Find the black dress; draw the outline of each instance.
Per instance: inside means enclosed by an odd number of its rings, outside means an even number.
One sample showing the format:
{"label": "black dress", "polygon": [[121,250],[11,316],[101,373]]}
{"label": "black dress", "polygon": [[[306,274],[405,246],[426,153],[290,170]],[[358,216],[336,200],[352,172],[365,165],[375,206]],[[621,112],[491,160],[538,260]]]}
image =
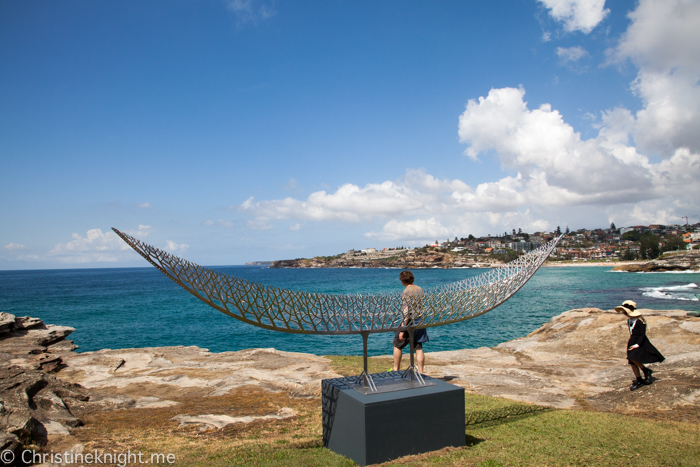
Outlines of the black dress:
{"label": "black dress", "polygon": [[627,345],[627,349],[636,344],[640,346],[632,350],[627,350],[627,357],[629,364],[633,364],[632,360],[641,363],[648,363],[663,362],[665,358],[651,343],[646,336],[646,324],[640,319],[628,319],[628,328],[630,328],[630,338]]}

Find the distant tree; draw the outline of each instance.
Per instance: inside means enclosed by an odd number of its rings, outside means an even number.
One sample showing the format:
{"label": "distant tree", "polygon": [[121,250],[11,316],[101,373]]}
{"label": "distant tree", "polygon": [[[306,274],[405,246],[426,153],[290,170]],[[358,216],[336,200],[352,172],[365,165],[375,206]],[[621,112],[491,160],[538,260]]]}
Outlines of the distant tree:
{"label": "distant tree", "polygon": [[493,257],[500,260],[504,262],[509,262],[514,260],[518,258],[519,256],[518,252],[517,252],[513,250],[506,250],[505,253],[496,253],[492,254],[492,258]]}
{"label": "distant tree", "polygon": [[568,226],[567,225],[565,232],[567,235],[570,233],[570,230]]}
{"label": "distant tree", "polygon": [[610,230],[612,231],[616,231],[617,229],[614,222],[611,222],[610,226]]}
{"label": "distant tree", "polygon": [[454,241],[455,243],[458,242],[458,237],[455,236]]}
{"label": "distant tree", "polygon": [[557,236],[561,235],[561,230],[560,226],[557,226],[557,228],[555,232]]}
{"label": "distant tree", "polygon": [[512,235],[515,236],[516,234],[516,230],[514,229],[512,229]]}
{"label": "distant tree", "polygon": [[469,240],[473,240],[476,238],[471,234],[469,234],[468,238]]}
{"label": "distant tree", "polygon": [[670,235],[664,239],[664,244],[661,250],[663,252],[668,251],[685,250],[686,245],[681,236]]}
{"label": "distant tree", "polygon": [[639,241],[641,237],[641,233],[637,231],[630,231],[623,234],[622,239],[622,240],[635,241]]}
{"label": "distant tree", "polygon": [[627,261],[631,261],[636,259],[636,255],[632,250],[628,249],[627,249],[624,254],[623,253],[622,259]]}
{"label": "distant tree", "polygon": [[659,255],[659,236],[649,233],[645,233],[640,239],[640,255],[642,259],[656,259]]}
{"label": "distant tree", "polygon": [[519,235],[522,234],[522,229],[520,228],[518,228],[518,233]]}

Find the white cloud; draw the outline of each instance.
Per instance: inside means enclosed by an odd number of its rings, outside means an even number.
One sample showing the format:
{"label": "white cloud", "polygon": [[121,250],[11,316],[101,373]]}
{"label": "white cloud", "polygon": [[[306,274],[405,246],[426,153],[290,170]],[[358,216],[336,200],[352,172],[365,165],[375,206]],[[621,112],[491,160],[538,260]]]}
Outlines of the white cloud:
{"label": "white cloud", "polygon": [[301,229],[301,224],[299,223],[298,223],[291,225],[289,228],[289,230],[293,231],[297,231]]}
{"label": "white cloud", "polygon": [[113,232],[109,231],[103,233],[101,229],[92,229],[87,231],[85,238],[77,233],[72,234],[73,240],[66,243],[58,243],[49,253],[50,257],[63,263],[117,262],[124,259],[124,253],[131,248]]}
{"label": "white cloud", "polygon": [[590,33],[608,14],[609,10],[604,8],[605,4],[605,0],[539,0],[544,6],[550,10],[549,14],[556,20],[564,23],[564,29],[569,32],[580,31],[586,34]]}
{"label": "white cloud", "polygon": [[261,0],[230,0],[228,3],[228,9],[232,11],[236,16],[239,25],[247,23],[255,24],[268,19],[276,15],[277,12],[272,5],[265,1]]}
{"label": "white cloud", "polygon": [[165,250],[173,253],[177,252],[181,253],[185,251],[189,248],[189,244],[183,244],[185,243],[179,244],[170,240],[167,240]]}
{"label": "white cloud", "polygon": [[[635,195],[652,188],[646,158],[636,153],[634,149],[619,144],[603,136],[583,141],[570,125],[564,122],[562,115],[548,104],[543,104],[537,109],[529,110],[523,98],[525,93],[524,88],[491,89],[487,97],[469,101],[459,121],[459,141],[469,144],[466,154],[475,160],[481,152],[495,151],[504,167],[518,170],[527,184],[534,183],[568,192],[574,202],[619,202],[629,195],[631,183]],[[645,197],[654,196],[654,192],[646,191]],[[623,178],[629,182],[623,185],[618,182]]]}
{"label": "white cloud", "polygon": [[22,244],[9,243],[3,247],[9,250],[17,250],[26,249],[26,246]]}
{"label": "white cloud", "polygon": [[565,63],[570,62],[577,62],[581,59],[589,55],[587,51],[582,47],[578,46],[567,48],[557,47],[556,52],[561,61]]}
{"label": "white cloud", "polygon": [[390,181],[386,181],[380,184],[369,184],[363,187],[352,184],[344,184],[334,193],[328,193],[324,190],[312,193],[304,202],[290,197],[281,200],[263,201],[256,201],[252,197],[236,208],[242,211],[254,214],[257,218],[265,220],[275,219],[334,220],[350,222],[359,222],[377,216],[389,216],[401,213],[408,209],[419,209],[420,203],[414,199],[414,193],[407,185],[399,185]]}
{"label": "white cloud", "polygon": [[640,151],[656,153],[665,157],[673,155],[678,148],[685,147],[696,153],[700,151],[700,20],[700,2],[688,0],[642,0],[634,11],[629,14],[631,23],[617,47],[608,51],[609,63],[620,62],[629,59],[640,69],[632,89],[643,101],[643,108],[637,112],[633,136]]}
{"label": "white cloud", "polygon": [[451,231],[433,217],[426,219],[418,219],[406,221],[391,220],[385,224],[381,232],[369,232],[365,234],[365,237],[388,241],[402,240],[409,241],[414,240],[423,241],[429,238],[444,238],[450,235]]}
{"label": "white cloud", "polygon": [[142,203],[138,203],[134,204],[135,207],[142,208],[149,208],[153,206],[150,203],[146,202]]}

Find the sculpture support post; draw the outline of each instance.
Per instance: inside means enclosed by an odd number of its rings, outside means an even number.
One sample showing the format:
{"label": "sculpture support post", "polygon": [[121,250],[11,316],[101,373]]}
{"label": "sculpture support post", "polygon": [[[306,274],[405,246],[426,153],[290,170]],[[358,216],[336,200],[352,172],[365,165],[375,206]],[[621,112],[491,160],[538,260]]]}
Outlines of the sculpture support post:
{"label": "sculpture support post", "polygon": [[358,383],[362,382],[364,387],[369,389],[370,392],[377,392],[376,386],[368,370],[368,341],[369,331],[361,331],[361,335],[363,340],[363,371],[361,375],[357,378],[356,382]]}
{"label": "sculpture support post", "polygon": [[415,353],[415,347],[414,336],[415,328],[411,327],[407,331],[409,334],[410,358],[410,362],[409,366],[402,375],[402,378],[409,375],[412,382],[417,381],[419,385],[424,385],[426,384],[423,378],[420,373],[416,370],[414,357]]}
{"label": "sculpture support post", "polygon": [[[410,362],[409,369],[414,367],[414,360],[415,350],[414,337],[415,329],[411,327],[408,331],[409,335],[409,342]],[[411,372],[410,377],[411,375],[411,381],[415,380],[414,372]]]}

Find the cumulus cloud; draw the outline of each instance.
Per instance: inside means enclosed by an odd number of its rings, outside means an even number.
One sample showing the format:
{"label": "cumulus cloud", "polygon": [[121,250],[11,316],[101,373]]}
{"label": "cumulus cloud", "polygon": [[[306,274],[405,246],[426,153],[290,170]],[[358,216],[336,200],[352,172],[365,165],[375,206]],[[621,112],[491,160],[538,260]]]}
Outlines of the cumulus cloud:
{"label": "cumulus cloud", "polygon": [[172,253],[178,252],[181,253],[185,251],[189,248],[189,245],[183,243],[179,244],[170,240],[167,240],[165,250],[166,250]]}
{"label": "cumulus cloud", "polygon": [[63,263],[115,262],[123,259],[123,252],[131,248],[124,242],[112,231],[103,232],[100,228],[88,230],[84,237],[77,233],[72,234],[73,240],[66,243],[59,243],[49,252],[49,256]]}
{"label": "cumulus cloud", "polygon": [[398,185],[390,180],[379,184],[368,184],[364,188],[350,183],[342,185],[335,193],[328,193],[324,190],[313,193],[304,201],[289,197],[281,200],[257,201],[252,197],[236,208],[244,212],[253,213],[257,218],[265,220],[275,219],[334,220],[350,222],[358,222],[371,219],[375,216],[388,216],[400,214],[408,209],[418,209],[421,203],[414,199],[415,192],[405,185]]}
{"label": "cumulus cloud", "polygon": [[608,14],[609,10],[604,8],[605,4],[605,0],[539,0],[549,11],[549,14],[556,20],[562,22],[565,30],[569,32],[580,31],[586,34],[590,33]]}
{"label": "cumulus cloud", "polygon": [[365,234],[365,237],[388,241],[403,240],[409,241],[414,240],[423,240],[427,238],[444,238],[450,235],[451,230],[446,227],[433,217],[426,219],[418,219],[405,221],[391,220],[385,224],[381,232],[369,232]]}
{"label": "cumulus cloud", "polygon": [[[45,260],[49,259],[65,263],[87,263],[114,262],[123,261],[129,258],[133,252],[127,244],[112,231],[103,232],[100,228],[87,230],[85,237],[77,233],[72,234],[73,241],[55,244],[46,257],[42,256],[37,259]],[[128,234],[140,238],[147,237],[153,227],[146,225],[139,225],[137,229],[124,230]]]}
{"label": "cumulus cloud", "polygon": [[4,248],[10,250],[19,250],[24,249],[27,247],[26,246],[22,244],[10,243],[6,245],[5,244]]}
{"label": "cumulus cloud", "polygon": [[301,229],[301,224],[299,223],[298,223],[291,225],[289,228],[289,230],[293,231],[297,231]]}
{"label": "cumulus cloud", "polygon": [[[534,110],[529,110],[523,98],[525,93],[523,88],[491,89],[488,96],[469,101],[465,111],[459,118],[459,133],[460,141],[469,145],[465,153],[472,159],[477,159],[481,152],[495,151],[504,167],[518,170],[523,176],[525,183],[535,183],[566,191],[571,202],[619,202],[629,195],[631,183],[636,197],[641,190],[652,190],[651,178],[647,168],[648,160],[633,149],[601,136],[594,139],[582,140],[580,134],[564,121],[562,115],[547,103]],[[623,185],[618,182],[623,178],[629,182]],[[647,196],[654,196],[653,191],[647,191]]]}
{"label": "cumulus cloud", "polygon": [[673,155],[678,148],[685,147],[696,153],[700,151],[700,27],[700,2],[689,0],[642,0],[636,10],[629,14],[631,24],[616,47],[608,51],[608,63],[614,63],[629,60],[640,69],[632,86],[634,91],[643,101],[643,108],[637,112],[633,136],[638,148],[666,157]]}

